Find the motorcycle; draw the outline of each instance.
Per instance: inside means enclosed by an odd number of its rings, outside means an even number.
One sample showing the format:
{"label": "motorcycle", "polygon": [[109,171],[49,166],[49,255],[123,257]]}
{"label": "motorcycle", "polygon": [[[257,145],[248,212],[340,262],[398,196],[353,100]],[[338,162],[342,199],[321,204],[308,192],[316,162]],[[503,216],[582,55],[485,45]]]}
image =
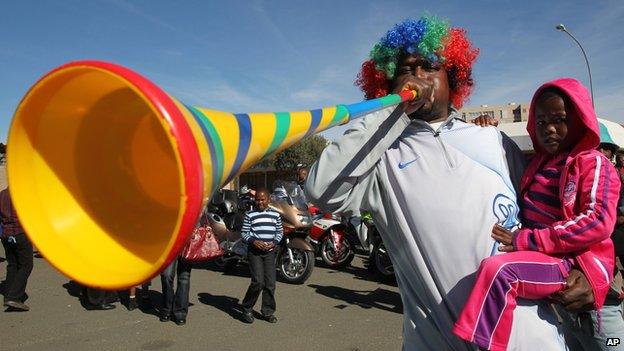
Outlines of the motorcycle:
{"label": "motorcycle", "polygon": [[362,216],[362,222],[367,228],[368,240],[370,247],[369,253],[368,268],[369,270],[381,278],[381,280],[389,280],[394,278],[394,272],[393,265],[388,252],[386,249],[382,239],[372,220],[371,214],[366,214]]}
{"label": "motorcycle", "polygon": [[308,241],[314,245],[315,251],[325,264],[332,268],[336,268],[348,266],[354,258],[357,236],[353,225],[337,214],[319,214],[314,217],[312,226],[309,234]]}
{"label": "motorcycle", "polygon": [[[299,187],[293,182],[279,182],[270,197],[269,207],[281,214],[284,233],[282,241],[278,244],[276,263],[279,275],[284,281],[294,284],[301,284],[307,280],[312,273],[314,265],[314,248],[304,240],[311,225],[311,218],[304,198],[300,192]],[[216,207],[226,211],[221,215],[213,212],[209,213],[209,220],[215,234],[220,241],[225,253],[223,257],[217,260],[216,264],[223,267],[226,271],[234,267],[241,261],[246,261],[247,251],[247,244],[243,242],[240,233],[244,212],[238,210],[238,206],[225,204]]]}

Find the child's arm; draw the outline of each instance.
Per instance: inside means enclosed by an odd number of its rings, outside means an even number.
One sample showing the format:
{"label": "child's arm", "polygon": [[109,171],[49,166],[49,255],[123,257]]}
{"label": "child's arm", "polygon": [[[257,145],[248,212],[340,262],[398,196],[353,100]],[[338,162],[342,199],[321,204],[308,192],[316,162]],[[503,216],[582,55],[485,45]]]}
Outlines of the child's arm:
{"label": "child's arm", "polygon": [[582,160],[581,168],[578,181],[576,198],[579,202],[579,212],[574,215],[572,220],[556,222],[549,227],[541,229],[520,229],[513,238],[513,246],[515,250],[527,250],[540,251],[546,253],[557,253],[572,252],[582,250],[593,244],[609,238],[613,230],[616,218],[616,210],[620,187],[620,182],[617,172],[610,162],[601,155],[592,154]]}

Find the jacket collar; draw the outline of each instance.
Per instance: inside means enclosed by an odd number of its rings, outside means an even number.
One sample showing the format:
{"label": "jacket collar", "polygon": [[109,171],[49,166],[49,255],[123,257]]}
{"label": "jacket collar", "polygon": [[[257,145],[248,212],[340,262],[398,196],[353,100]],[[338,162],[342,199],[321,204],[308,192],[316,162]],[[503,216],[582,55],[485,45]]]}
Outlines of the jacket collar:
{"label": "jacket collar", "polygon": [[430,123],[422,120],[417,119],[413,119],[411,122],[410,127],[415,129],[417,131],[421,131],[423,130],[431,132],[433,134],[439,134],[445,130],[449,130],[453,128],[455,120],[464,121],[458,111],[452,106],[450,109],[451,112],[446,120],[436,129],[433,128]]}

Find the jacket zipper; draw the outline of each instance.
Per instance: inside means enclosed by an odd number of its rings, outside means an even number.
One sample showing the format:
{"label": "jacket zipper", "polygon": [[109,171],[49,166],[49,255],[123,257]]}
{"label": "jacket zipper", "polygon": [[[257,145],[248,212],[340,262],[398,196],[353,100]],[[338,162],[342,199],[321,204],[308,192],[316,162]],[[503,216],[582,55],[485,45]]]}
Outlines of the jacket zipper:
{"label": "jacket zipper", "polygon": [[448,167],[452,169],[455,168],[453,163],[448,153],[444,143],[441,139],[439,131],[435,131],[433,134],[434,137],[437,141],[439,145],[440,145],[443,152],[444,157]]}

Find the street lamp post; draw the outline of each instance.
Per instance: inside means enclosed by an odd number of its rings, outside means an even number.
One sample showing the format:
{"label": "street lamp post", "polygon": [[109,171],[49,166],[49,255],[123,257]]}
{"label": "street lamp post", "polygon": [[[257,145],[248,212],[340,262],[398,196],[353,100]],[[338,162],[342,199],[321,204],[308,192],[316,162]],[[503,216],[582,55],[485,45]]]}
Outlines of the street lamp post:
{"label": "street lamp post", "polygon": [[567,30],[563,24],[558,24],[555,28],[560,31],[564,32],[567,34],[574,40],[581,50],[585,59],[588,71],[589,77],[590,89],[592,101],[592,107],[596,107],[594,105],[594,101],[593,88],[591,72],[589,62],[586,54],[583,48],[578,40]]}

